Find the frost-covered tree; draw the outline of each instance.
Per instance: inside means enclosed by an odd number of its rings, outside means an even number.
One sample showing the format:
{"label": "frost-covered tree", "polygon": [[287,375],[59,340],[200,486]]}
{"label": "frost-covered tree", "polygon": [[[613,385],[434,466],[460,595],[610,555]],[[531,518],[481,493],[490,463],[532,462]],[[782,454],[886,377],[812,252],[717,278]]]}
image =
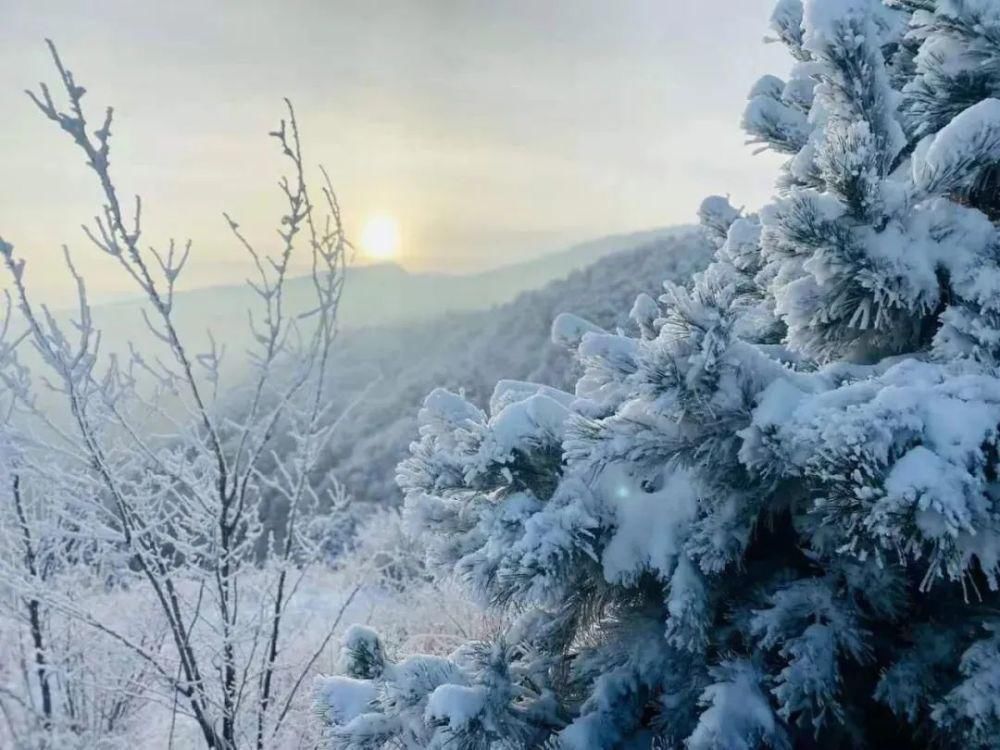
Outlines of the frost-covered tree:
{"label": "frost-covered tree", "polygon": [[[108,747],[132,702],[161,704],[171,720],[157,744],[171,747],[179,734],[214,750],[285,745],[306,677],[336,629],[340,615],[327,622],[324,636],[301,648],[295,611],[309,566],[323,557],[323,546],[310,521],[321,500],[313,475],[335,422],[328,414],[326,369],[337,332],[337,315],[349,251],[336,198],[327,175],[318,190],[309,182],[293,110],[272,134],[291,174],[279,182],[283,209],[272,249],[259,248],[232,218],[225,221],[257,272],[250,284],[258,303],[248,316],[253,342],[247,356],[249,376],[233,384],[222,377],[223,344],[201,351],[178,331],[175,290],[191,245],[155,249],[146,243],[140,198],[127,205],[111,168],[112,109],[94,126],[83,105],[86,92],[49,43],[60,85],[29,93],[35,105],[83,154],[103,200],[96,219],[84,229],[93,251],[106,256],[143,301],[143,315],[134,324],[146,327],[159,346],[107,353],[88,300],[86,278],[65,249],[66,265],[78,291],[76,313],[67,320],[36,301],[31,290],[35,264],[0,237],[0,263],[9,287],[0,327],[0,578],[1,676],[20,662],[21,674],[0,686],[0,744],[25,748]],[[300,254],[310,267],[311,313],[292,316],[285,305],[286,284]],[[277,502],[285,508],[280,527],[265,525],[266,509]],[[64,404],[64,418],[42,404],[40,391]],[[279,434],[294,447],[275,455]],[[245,405],[234,415],[223,395]],[[93,642],[101,646],[85,654],[80,646]]]}
{"label": "frost-covered tree", "polygon": [[[701,210],[706,233],[718,246],[716,261],[685,289],[669,286],[657,303],[645,297],[633,309],[638,334],[608,332],[564,318],[558,336],[576,339],[585,372],[572,395],[519,382],[499,385],[487,412],[443,390],[430,394],[421,413],[421,437],[398,473],[412,524],[426,534],[431,560],[444,575],[458,575],[486,605],[514,612],[518,623],[494,643],[470,645],[445,662],[388,664],[319,684],[331,747],[530,747],[543,743],[567,749],[681,747],[696,750],[811,747],[1000,747],[1000,249],[1000,5],[994,0],[780,0],[772,18],[773,32],[795,59],[787,80],[766,76],[752,90],[744,122],[752,141],[786,155],[775,201],[751,216],[714,197]],[[346,644],[353,651],[378,642],[369,634]]]}

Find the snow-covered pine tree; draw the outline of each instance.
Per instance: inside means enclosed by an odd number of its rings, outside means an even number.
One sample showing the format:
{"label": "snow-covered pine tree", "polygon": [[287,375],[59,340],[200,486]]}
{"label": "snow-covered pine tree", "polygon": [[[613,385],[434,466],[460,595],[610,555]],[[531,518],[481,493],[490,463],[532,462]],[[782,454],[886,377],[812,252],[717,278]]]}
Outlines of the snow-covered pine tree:
{"label": "snow-covered pine tree", "polygon": [[[327,720],[331,747],[366,748],[391,740],[405,747],[517,748],[541,745],[569,749],[683,747],[689,750],[864,746],[1000,748],[1000,243],[994,220],[1000,218],[1000,4],[993,0],[779,0],[771,27],[795,60],[787,81],[768,76],[753,88],[744,123],[752,139],[789,156],[778,181],[779,197],[756,215],[744,215],[716,197],[703,204],[702,221],[719,248],[716,262],[686,289],[669,287],[654,310],[646,297],[634,308],[638,336],[574,327],[558,336],[579,338],[578,355],[587,368],[573,395],[510,382],[499,385],[487,412],[446,391],[432,393],[421,412],[422,435],[399,470],[410,518],[427,536],[432,560],[445,575],[459,575],[486,604],[517,614],[517,624],[496,644],[472,644],[445,661],[385,663],[379,674],[363,678],[369,697]],[[341,691],[326,682],[320,707]]]}

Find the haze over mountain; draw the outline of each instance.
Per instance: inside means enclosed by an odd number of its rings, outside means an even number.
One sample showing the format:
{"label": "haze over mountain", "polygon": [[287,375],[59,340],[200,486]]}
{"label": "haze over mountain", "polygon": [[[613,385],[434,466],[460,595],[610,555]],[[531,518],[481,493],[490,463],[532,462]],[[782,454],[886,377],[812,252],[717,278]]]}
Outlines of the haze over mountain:
{"label": "haze over mountain", "polygon": [[[341,328],[397,324],[424,320],[449,312],[477,309],[505,303],[524,291],[545,285],[610,254],[673,236],[686,228],[663,228],[606,237],[583,243],[527,261],[473,274],[451,274],[409,271],[393,263],[350,267],[339,313]],[[177,293],[174,302],[179,328],[188,335],[201,336],[209,327],[218,340],[227,340],[232,347],[246,329],[246,311],[260,305],[251,289],[243,282],[230,285],[211,287]],[[94,316],[110,345],[144,333],[140,302],[124,300],[95,306]],[[311,281],[307,276],[289,279],[286,291],[286,303],[291,314],[305,313]]]}
{"label": "haze over mountain", "polygon": [[[447,314],[480,311],[512,301],[518,295],[564,278],[602,258],[653,243],[662,243],[691,232],[689,227],[669,227],[609,236],[589,241],[527,261],[469,275],[409,271],[393,263],[349,267],[338,319],[344,336],[353,330],[419,326]],[[174,321],[183,340],[195,343],[198,353],[210,350],[209,331],[224,354],[220,368],[223,382],[236,387],[246,377],[247,351],[254,344],[247,318],[252,312],[256,321],[262,304],[250,287],[244,282],[175,293],[173,308]],[[130,343],[150,362],[157,356],[169,356],[162,343],[153,336],[143,319],[144,304],[139,300],[125,300],[92,306],[93,326],[101,332],[100,356],[127,356]],[[307,313],[312,299],[311,278],[303,276],[288,279],[285,291],[285,312],[293,316]],[[77,316],[73,299],[54,315],[69,333]],[[375,346],[398,347],[399,341],[379,333],[373,340]],[[52,394],[44,393],[39,397],[57,414],[61,412]],[[37,360],[33,351],[26,346],[24,356],[29,363]]]}

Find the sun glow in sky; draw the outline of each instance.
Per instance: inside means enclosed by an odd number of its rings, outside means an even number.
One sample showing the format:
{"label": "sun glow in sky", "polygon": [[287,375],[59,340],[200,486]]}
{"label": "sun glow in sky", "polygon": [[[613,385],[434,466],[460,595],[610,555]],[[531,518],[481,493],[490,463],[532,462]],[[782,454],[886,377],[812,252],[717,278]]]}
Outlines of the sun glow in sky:
{"label": "sun glow in sky", "polygon": [[[414,2],[410,0],[251,0],[206,4],[202,1],[60,0],[0,2],[0,233],[30,259],[27,273],[34,292],[55,304],[75,294],[71,275],[48,271],[62,265],[61,246],[68,242],[96,300],[134,294],[130,279],[90,247],[79,226],[97,212],[92,175],[66,138],[40,115],[23,91],[42,79],[53,84],[53,69],[43,39],[50,36],[88,94],[84,102],[96,127],[105,105],[115,105],[111,159],[122,195],[143,195],[144,242],[195,241],[191,260],[178,282],[181,289],[237,283],[254,270],[220,215],[228,210],[262,249],[274,236],[274,222],[285,208],[273,182],[285,167],[268,136],[283,113],[282,96],[294,101],[310,169],[321,163],[329,170],[352,239],[365,261],[394,258],[409,269],[464,273],[520,262],[604,235],[695,222],[702,197],[724,193],[751,211],[769,198],[782,154],[753,155],[739,126],[749,89],[763,73],[784,75],[792,63],[782,45],[761,43],[775,0],[546,0]],[[371,223],[376,208],[391,214]],[[294,272],[308,273],[305,255]],[[372,242],[361,241],[368,221]]]}
{"label": "sun glow in sky", "polygon": [[400,244],[400,234],[398,221],[388,213],[380,212],[372,215],[367,219],[363,227],[360,238],[360,246],[366,257],[372,260],[383,261],[391,260],[398,255]]}

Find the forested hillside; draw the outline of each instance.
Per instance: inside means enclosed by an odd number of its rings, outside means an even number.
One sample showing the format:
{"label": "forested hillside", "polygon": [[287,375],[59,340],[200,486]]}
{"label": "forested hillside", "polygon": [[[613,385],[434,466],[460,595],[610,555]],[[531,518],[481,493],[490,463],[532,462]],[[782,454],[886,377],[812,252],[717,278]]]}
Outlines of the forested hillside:
{"label": "forested hillside", "polygon": [[699,231],[691,230],[674,237],[665,237],[607,257],[541,289],[524,293],[513,301],[490,310],[449,314],[429,322],[406,326],[345,332],[339,341],[331,373],[330,392],[346,413],[332,439],[328,467],[358,500],[395,504],[401,496],[394,480],[395,466],[417,434],[417,411],[424,396],[436,385],[463,391],[471,401],[485,405],[499,378],[527,380],[570,389],[580,373],[571,352],[551,341],[550,329],[557,314],[571,312],[607,329],[629,326],[628,311],[639,292],[658,296],[664,279],[683,283],[708,263],[712,249]]}

